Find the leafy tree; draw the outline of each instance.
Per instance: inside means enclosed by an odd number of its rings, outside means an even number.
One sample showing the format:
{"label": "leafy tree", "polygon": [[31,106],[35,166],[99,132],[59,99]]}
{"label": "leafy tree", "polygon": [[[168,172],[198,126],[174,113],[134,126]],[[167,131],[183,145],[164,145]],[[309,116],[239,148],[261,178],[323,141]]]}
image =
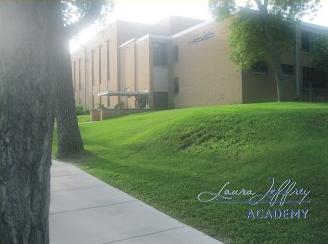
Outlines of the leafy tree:
{"label": "leafy tree", "polygon": [[211,10],[214,15],[219,20],[232,16],[231,33],[230,37],[232,50],[231,56],[233,61],[242,68],[247,70],[256,65],[259,61],[270,60],[272,70],[275,75],[275,80],[277,92],[277,100],[280,101],[283,96],[282,92],[282,79],[281,54],[287,50],[292,48],[295,35],[295,24],[305,15],[315,12],[319,4],[319,0],[292,0],[288,1],[282,0],[256,0],[248,1],[248,8],[240,11],[236,12],[237,7],[235,1],[229,0],[211,0],[210,5]]}
{"label": "leafy tree", "polygon": [[55,115],[57,118],[59,127],[68,127],[59,133],[70,133],[73,128],[71,122],[65,121],[65,116],[71,116],[73,110],[70,106],[74,105],[68,44],[69,38],[88,24],[98,15],[106,1],[71,1],[81,13],[80,20],[74,23],[67,24],[66,18],[68,1],[52,0],[0,0],[0,30],[6,34],[0,35],[0,176],[0,244],[49,244],[49,229],[48,225],[50,194],[50,175],[52,135]]}
{"label": "leafy tree", "polygon": [[83,151],[83,142],[79,130],[74,95],[69,47],[69,40],[71,39],[85,28],[96,20],[103,21],[105,16],[112,7],[112,2],[109,0],[95,0],[91,1],[87,0],[62,0],[61,3],[63,19],[63,26],[65,26],[59,36],[59,42],[63,44],[61,48],[58,52],[62,59],[62,62],[58,64],[57,70],[61,73],[60,84],[57,89],[58,103],[58,107],[56,119],[57,123],[58,149],[58,156],[63,157],[75,152]]}

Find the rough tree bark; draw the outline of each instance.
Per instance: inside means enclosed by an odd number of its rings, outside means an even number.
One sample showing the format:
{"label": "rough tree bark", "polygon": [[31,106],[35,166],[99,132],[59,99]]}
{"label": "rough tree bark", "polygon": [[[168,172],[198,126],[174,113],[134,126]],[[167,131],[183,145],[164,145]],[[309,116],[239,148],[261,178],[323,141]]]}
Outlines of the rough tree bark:
{"label": "rough tree bark", "polygon": [[58,149],[58,156],[63,157],[67,156],[72,153],[79,152],[84,150],[83,143],[78,124],[74,96],[71,65],[69,49],[69,40],[65,32],[64,28],[64,24],[62,22],[62,30],[58,37],[58,42],[61,45],[59,51],[58,49],[58,54],[61,60],[58,67],[59,77],[57,89],[58,103],[58,107],[56,119],[57,125]]}
{"label": "rough tree bark", "polygon": [[54,118],[54,86],[57,79],[53,65],[58,62],[53,52],[58,48],[54,42],[54,35],[57,31],[58,26],[58,1],[50,0],[39,1],[35,0],[26,1],[0,0],[0,29],[2,33],[0,37],[0,167],[0,244],[45,244],[49,242],[48,229],[50,169],[51,163],[51,142]]}
{"label": "rough tree bark", "polygon": [[63,28],[58,40],[62,45],[59,51],[59,54],[62,59],[60,66],[57,70],[61,73],[60,84],[58,87],[58,99],[57,126],[58,148],[58,157],[64,157],[74,153],[79,152],[84,150],[83,142],[81,137],[77,119],[72,77],[71,62],[69,48],[69,40],[97,19],[106,1],[102,0],[94,0],[87,3],[88,6],[86,11],[79,21],[64,28],[64,21],[62,21],[62,26]]}

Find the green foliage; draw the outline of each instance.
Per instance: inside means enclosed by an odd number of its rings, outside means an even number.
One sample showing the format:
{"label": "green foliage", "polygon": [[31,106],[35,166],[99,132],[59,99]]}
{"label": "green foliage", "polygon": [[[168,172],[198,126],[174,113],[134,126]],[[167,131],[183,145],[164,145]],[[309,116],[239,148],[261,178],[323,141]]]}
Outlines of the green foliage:
{"label": "green foliage", "polygon": [[217,20],[222,20],[226,18],[232,14],[236,9],[235,2],[235,0],[209,0],[209,6],[210,10],[215,17],[216,15]]}
{"label": "green foliage", "polygon": [[109,11],[113,9],[113,1],[111,0],[91,0],[93,1],[87,0],[61,0],[62,10],[64,22],[66,26],[72,25],[73,24],[79,21],[87,15],[97,15],[97,20],[103,22],[105,18],[106,18]]}
{"label": "green foliage", "polygon": [[[209,5],[211,11],[218,20],[224,19],[230,16],[233,18],[231,29],[230,39],[232,50],[231,56],[232,60],[242,68],[248,70],[257,63],[268,59],[275,55],[280,55],[293,47],[294,43],[294,23],[306,14],[310,14],[315,12],[319,5],[320,0],[279,0],[257,1],[256,0],[248,1],[246,9],[241,9],[238,13],[234,13],[236,8],[235,1],[229,0],[210,0]],[[268,28],[269,37],[264,30],[264,26]],[[276,47],[274,55],[272,51],[272,46]]]}
{"label": "green foliage", "polygon": [[314,67],[315,67],[319,70],[325,73],[328,73],[328,39],[327,37],[325,38],[321,38],[316,40],[311,51],[312,56],[312,60]]}
{"label": "green foliage", "polygon": [[[116,119],[80,125],[86,149],[93,155],[82,159],[81,167],[105,181],[129,193],[174,217],[226,243],[326,243],[328,238],[327,229],[328,198],[325,194],[328,186],[327,178],[328,168],[328,122],[327,104],[297,103],[265,103],[257,104],[206,107],[141,113]],[[249,206],[221,204],[215,202],[206,204],[197,201],[197,195],[204,190],[216,192],[229,180],[234,187],[245,187],[258,190],[266,190],[268,186],[267,178],[273,176],[280,180],[290,178],[297,181],[301,186],[311,190],[310,199],[312,203],[309,207],[309,219],[303,220],[250,221],[244,216]],[[299,208],[295,204],[288,208]],[[264,204],[261,208],[267,208]]]}
{"label": "green foliage", "polygon": [[82,115],[78,116],[78,123],[81,123],[90,122],[90,115]]}
{"label": "green foliage", "polygon": [[123,103],[125,102],[121,101],[113,107],[116,109],[123,109],[125,104]]}
{"label": "green foliage", "polygon": [[97,109],[101,110],[105,108],[105,105],[101,104],[103,103],[98,103],[97,105]]}
{"label": "green foliage", "polygon": [[77,115],[86,115],[90,114],[90,111],[82,106],[83,105],[79,105],[77,106],[76,107],[76,111]]}
{"label": "green foliage", "polygon": [[310,15],[310,16],[316,12],[319,9],[320,5],[320,0],[288,0],[290,1],[282,0],[269,0],[269,7],[270,5],[269,11],[273,14],[280,15],[286,18],[293,20],[299,20],[306,15]]}
{"label": "green foliage", "polygon": [[[254,11],[248,10],[243,10],[234,16],[232,22],[230,32],[231,58],[237,64],[244,70],[248,70],[257,63],[266,60],[270,57],[270,43],[268,43],[264,35],[261,17],[259,14]],[[294,30],[290,22],[283,19],[278,16],[270,15],[268,20],[269,26],[268,25],[269,30],[272,34],[275,44],[278,49],[276,52],[280,54],[289,50],[293,47],[294,38]]]}

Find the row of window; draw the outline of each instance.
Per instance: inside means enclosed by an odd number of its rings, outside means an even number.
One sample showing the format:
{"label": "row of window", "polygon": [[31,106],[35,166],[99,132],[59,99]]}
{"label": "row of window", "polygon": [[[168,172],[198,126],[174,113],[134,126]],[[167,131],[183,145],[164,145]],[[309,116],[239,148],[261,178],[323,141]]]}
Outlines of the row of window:
{"label": "row of window", "polygon": [[[255,73],[262,73],[267,74],[269,71],[268,65],[264,62],[258,62],[252,67],[251,71]],[[295,70],[294,65],[284,64],[281,65],[281,66],[283,74],[286,75],[293,75],[295,74]]]}
{"label": "row of window", "polygon": [[[307,67],[303,67],[302,72],[303,70],[303,88],[320,89],[328,89],[328,81],[327,77],[324,73],[320,72],[313,68]],[[292,65],[283,64],[282,67],[284,74],[294,74],[294,66]],[[179,78],[175,77],[173,81],[174,85],[173,90],[174,88],[174,94],[178,94],[180,90],[179,85]]]}
{"label": "row of window", "polygon": [[[96,58],[95,51],[96,50],[91,50],[91,81],[93,86],[95,83],[95,71],[96,67],[95,63],[95,59],[98,58],[98,70],[99,74],[98,76],[99,84],[101,84],[102,80],[102,47],[101,44],[98,48],[98,54]],[[78,60],[78,66],[77,68],[76,61],[73,62],[73,83],[75,87],[75,85],[77,81],[76,78],[76,74],[78,73],[79,74],[78,79],[78,86],[80,90],[81,88],[81,70],[82,62],[80,57]],[[107,81],[111,80],[110,79],[110,44],[109,39],[106,43],[106,61]],[[87,70],[87,62],[85,59],[84,65],[85,70]]]}
{"label": "row of window", "polygon": [[[99,88],[102,81],[102,61],[103,63],[102,54],[103,48],[101,44],[99,47],[98,45],[98,52],[96,56],[95,51],[95,49],[91,50],[91,66],[90,64],[91,70],[91,81],[93,87],[95,84],[95,70],[98,68],[98,80]],[[80,104],[81,102],[81,90],[82,64],[82,60],[80,57],[77,62],[75,60],[73,63],[73,85],[74,89],[78,96],[77,98],[78,100]],[[110,80],[110,42],[108,39],[106,42],[106,67],[107,75],[106,73],[107,82],[111,81]],[[85,57],[84,62],[84,70],[85,74],[83,75],[87,76],[87,72],[86,74],[88,68],[87,57]],[[94,95],[92,95],[92,107],[94,107]],[[98,59],[98,67],[97,66],[96,68],[95,60]],[[108,107],[109,105],[109,100],[108,102]],[[84,81],[87,82],[87,80]],[[77,76],[78,73],[78,78]]]}
{"label": "row of window", "polygon": [[[327,75],[322,72],[319,71],[314,68],[308,67],[304,67],[302,68],[303,80],[303,87],[305,88],[324,89],[328,89],[328,80]],[[255,65],[254,66],[251,71],[257,73],[264,73],[264,74],[268,73],[268,67],[266,63],[264,62],[260,62]],[[295,75],[295,65],[283,64],[281,66],[283,74],[286,75]]]}

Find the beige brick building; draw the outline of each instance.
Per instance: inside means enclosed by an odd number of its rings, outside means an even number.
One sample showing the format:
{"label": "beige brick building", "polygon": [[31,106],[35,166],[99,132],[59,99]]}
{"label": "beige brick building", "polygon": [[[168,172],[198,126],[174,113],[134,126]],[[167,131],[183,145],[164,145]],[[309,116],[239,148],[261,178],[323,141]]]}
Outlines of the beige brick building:
{"label": "beige brick building", "polygon": [[[170,17],[154,25],[147,25],[121,21],[117,21],[102,32],[84,46],[72,53],[72,68],[76,103],[89,109],[96,108],[101,104],[107,108],[122,107],[126,108],[147,107],[153,108],[186,107],[206,105],[244,103],[276,100],[276,93],[275,84],[270,63],[259,64],[253,71],[243,71],[230,60],[229,33],[229,20],[219,23],[212,21],[204,21],[180,17]],[[283,90],[283,98],[287,100],[293,100],[301,97],[306,100],[325,100],[328,96],[328,83],[326,77],[321,75],[312,68],[309,53],[314,35],[328,35],[328,30],[322,27],[303,23],[298,34],[300,46],[295,50],[284,55],[282,64],[284,73]]]}

